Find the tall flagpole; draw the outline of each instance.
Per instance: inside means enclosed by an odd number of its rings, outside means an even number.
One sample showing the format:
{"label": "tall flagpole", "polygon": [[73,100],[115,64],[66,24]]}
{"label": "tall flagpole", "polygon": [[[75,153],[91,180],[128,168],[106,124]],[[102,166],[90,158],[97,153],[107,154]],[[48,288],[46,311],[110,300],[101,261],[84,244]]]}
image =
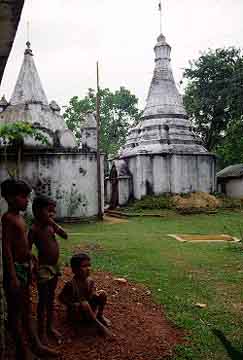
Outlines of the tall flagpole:
{"label": "tall flagpole", "polygon": [[98,218],[99,220],[103,220],[102,204],[101,187],[101,179],[102,173],[101,175],[100,152],[100,95],[99,76],[99,65],[98,60],[96,65],[97,75],[97,85],[96,104],[96,111],[97,131],[97,183],[98,211]]}

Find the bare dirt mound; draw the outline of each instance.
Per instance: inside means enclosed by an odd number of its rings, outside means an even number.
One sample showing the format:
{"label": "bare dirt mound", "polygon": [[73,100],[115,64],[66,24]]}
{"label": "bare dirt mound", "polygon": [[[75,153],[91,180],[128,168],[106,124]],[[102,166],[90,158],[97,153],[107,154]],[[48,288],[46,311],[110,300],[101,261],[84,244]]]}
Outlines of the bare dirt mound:
{"label": "bare dirt mound", "polygon": [[194,192],[196,193],[192,193],[184,195],[185,196],[175,195],[173,198],[173,202],[176,207],[177,210],[184,209],[192,208],[199,209],[215,209],[219,207],[220,205],[220,201],[214,196],[207,193],[201,192]]}
{"label": "bare dirt mound", "polygon": [[[168,359],[172,356],[174,347],[178,344],[185,342],[183,331],[175,327],[171,322],[167,320],[163,311],[162,307],[153,303],[149,290],[139,285],[132,284],[123,279],[116,279],[109,273],[97,272],[93,276],[97,284],[97,288],[106,290],[108,294],[108,303],[104,314],[112,321],[111,329],[114,335],[112,339],[102,337],[90,329],[81,329],[78,333],[74,331],[66,321],[66,317],[65,308],[59,304],[56,305],[56,323],[58,330],[62,333],[63,341],[61,345],[54,345],[62,354],[60,359],[67,360],[154,360]],[[71,276],[70,269],[65,268],[63,277],[59,282],[58,292],[63,286],[64,282],[68,280]],[[34,291],[33,295],[34,307],[34,312],[36,307],[36,292]]]}

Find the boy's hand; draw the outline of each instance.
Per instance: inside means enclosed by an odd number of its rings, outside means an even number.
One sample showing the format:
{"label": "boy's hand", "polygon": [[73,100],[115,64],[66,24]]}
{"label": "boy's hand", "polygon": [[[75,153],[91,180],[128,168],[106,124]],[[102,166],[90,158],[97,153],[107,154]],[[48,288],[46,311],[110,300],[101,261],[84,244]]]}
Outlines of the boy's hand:
{"label": "boy's hand", "polygon": [[15,293],[13,294],[19,293],[20,289],[20,281],[16,278],[12,279],[10,281],[10,286],[11,292]]}
{"label": "boy's hand", "polygon": [[37,277],[39,265],[37,257],[34,255],[31,256],[30,267],[30,275],[32,286],[37,281]]}
{"label": "boy's hand", "polygon": [[74,309],[79,309],[80,307],[80,303],[78,302],[74,303],[72,305]]}
{"label": "boy's hand", "polygon": [[77,315],[80,311],[80,303],[78,302],[74,303],[72,305],[73,312],[74,311]]}
{"label": "boy's hand", "polygon": [[49,213],[48,222],[48,224],[53,226],[57,225],[56,224],[52,216],[51,217]]}

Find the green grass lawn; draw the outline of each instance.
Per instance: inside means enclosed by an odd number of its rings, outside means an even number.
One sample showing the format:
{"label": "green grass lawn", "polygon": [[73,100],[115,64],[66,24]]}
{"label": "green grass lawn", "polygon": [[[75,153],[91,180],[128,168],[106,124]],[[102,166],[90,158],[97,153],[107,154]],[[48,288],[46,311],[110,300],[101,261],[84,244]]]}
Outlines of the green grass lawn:
{"label": "green grass lawn", "polygon": [[[175,359],[243,359],[243,321],[241,304],[243,304],[243,249],[241,244],[217,243],[181,243],[166,235],[170,233],[198,234],[225,233],[240,237],[240,226],[243,226],[243,213],[226,211],[213,215],[201,215],[181,216],[171,212],[166,218],[133,218],[123,224],[110,224],[104,223],[71,225],[65,226],[70,234],[69,241],[61,241],[61,255],[63,263],[67,263],[74,248],[80,244],[86,244],[95,250],[91,253],[94,268],[111,272],[115,275],[124,276],[130,280],[144,284],[151,289],[154,301],[163,304],[167,315],[173,322],[187,331],[189,341],[187,346],[181,346],[177,348]],[[201,309],[196,307],[194,303],[202,303],[207,304],[207,308]]]}

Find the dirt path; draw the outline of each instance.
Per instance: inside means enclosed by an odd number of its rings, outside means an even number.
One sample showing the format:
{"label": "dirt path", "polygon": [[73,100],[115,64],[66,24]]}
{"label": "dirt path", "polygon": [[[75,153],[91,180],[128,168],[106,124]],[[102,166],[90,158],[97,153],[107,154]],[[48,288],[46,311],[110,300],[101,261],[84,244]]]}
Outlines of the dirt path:
{"label": "dirt path", "polygon": [[[63,335],[63,343],[56,348],[61,351],[62,356],[59,359],[68,360],[160,360],[163,358],[168,358],[173,354],[173,350],[176,345],[184,342],[183,336],[183,332],[175,327],[172,323],[167,320],[161,307],[153,303],[149,291],[141,286],[132,284],[127,282],[124,283],[114,279],[111,274],[98,272],[92,276],[96,279],[98,289],[104,289],[107,291],[109,298],[105,314],[112,322],[112,330],[114,334],[114,339],[106,339],[94,333],[94,331],[85,329],[78,334],[73,331],[66,322],[65,309],[62,305],[56,304],[57,323],[57,327]],[[64,282],[69,279],[71,275],[70,271],[67,267],[61,280],[59,282],[59,289],[62,288]],[[33,298],[35,303],[36,295],[34,291]]]}

